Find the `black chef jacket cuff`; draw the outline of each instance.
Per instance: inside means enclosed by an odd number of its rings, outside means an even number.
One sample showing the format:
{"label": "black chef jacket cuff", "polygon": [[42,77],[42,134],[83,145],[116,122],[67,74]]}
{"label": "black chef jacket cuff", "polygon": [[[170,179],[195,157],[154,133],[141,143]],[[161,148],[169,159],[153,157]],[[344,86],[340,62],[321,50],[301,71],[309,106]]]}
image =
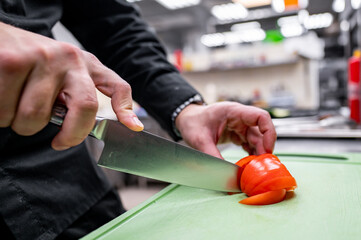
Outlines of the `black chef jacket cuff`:
{"label": "black chef jacket cuff", "polygon": [[188,105],[193,104],[205,105],[205,103],[203,99],[200,94],[197,94],[193,96],[176,108],[176,109],[172,114],[171,121],[172,119],[172,129],[174,133],[177,137],[182,138],[181,134],[177,128],[176,127],[175,122],[176,118],[182,110],[188,106]]}

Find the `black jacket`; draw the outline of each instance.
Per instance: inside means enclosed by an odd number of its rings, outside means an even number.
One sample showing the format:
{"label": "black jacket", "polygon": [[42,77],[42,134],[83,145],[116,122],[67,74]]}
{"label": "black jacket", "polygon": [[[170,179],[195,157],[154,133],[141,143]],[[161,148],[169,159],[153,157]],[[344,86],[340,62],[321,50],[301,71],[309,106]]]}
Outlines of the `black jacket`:
{"label": "black jacket", "polygon": [[[51,37],[51,29],[57,21],[61,21],[76,37],[85,48],[94,54],[107,66],[116,72],[131,85],[134,100],[147,110],[175,140],[179,139],[175,134],[172,127],[172,115],[179,106],[198,93],[187,83],[182,78],[175,68],[167,61],[165,52],[161,44],[149,28],[141,19],[138,12],[128,3],[123,0],[0,0],[0,21],[34,32]],[[34,136],[28,137],[18,136],[9,128],[0,129],[0,214],[15,236],[19,239],[52,239],[60,233],[87,210],[109,190],[110,186],[83,144],[67,151],[59,152],[53,151],[50,146],[50,141],[57,131],[56,127],[49,125],[42,131]]]}

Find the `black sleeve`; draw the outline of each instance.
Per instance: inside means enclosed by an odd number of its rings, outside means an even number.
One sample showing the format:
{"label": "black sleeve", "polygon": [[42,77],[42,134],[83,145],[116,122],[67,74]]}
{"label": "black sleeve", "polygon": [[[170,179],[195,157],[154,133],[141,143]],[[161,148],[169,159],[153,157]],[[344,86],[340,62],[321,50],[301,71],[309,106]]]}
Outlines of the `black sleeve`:
{"label": "black sleeve", "polygon": [[64,0],[64,13],[62,18],[62,22],[75,36],[87,50],[97,56],[103,64],[112,69],[131,85],[132,89],[133,99],[146,109],[175,140],[179,139],[174,132],[172,126],[172,114],[178,107],[198,93],[195,89],[188,84],[181,76],[174,66],[167,61],[165,50],[155,35],[141,18],[139,12],[130,4],[123,0]]}

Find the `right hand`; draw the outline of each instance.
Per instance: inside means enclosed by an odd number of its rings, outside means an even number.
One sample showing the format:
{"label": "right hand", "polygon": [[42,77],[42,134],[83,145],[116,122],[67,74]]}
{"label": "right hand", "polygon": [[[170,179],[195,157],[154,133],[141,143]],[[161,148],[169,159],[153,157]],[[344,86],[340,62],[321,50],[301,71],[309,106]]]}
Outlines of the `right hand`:
{"label": "right hand", "polygon": [[32,135],[43,129],[49,122],[54,101],[60,101],[65,104],[68,110],[61,129],[51,143],[54,150],[63,150],[79,144],[85,139],[93,127],[98,106],[96,94],[96,88],[104,94],[111,98],[112,107],[119,121],[134,131],[143,131],[143,126],[132,109],[131,87],[114,72],[106,67],[93,55],[70,44],[61,42],[33,33],[8,25],[0,22],[0,127],[11,127],[17,134],[27,136]]}

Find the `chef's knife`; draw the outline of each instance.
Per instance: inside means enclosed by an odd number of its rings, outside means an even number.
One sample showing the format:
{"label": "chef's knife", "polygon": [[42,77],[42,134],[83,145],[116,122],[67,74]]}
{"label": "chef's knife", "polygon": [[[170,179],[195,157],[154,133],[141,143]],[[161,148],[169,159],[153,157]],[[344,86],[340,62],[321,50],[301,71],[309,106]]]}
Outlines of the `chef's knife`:
{"label": "chef's knife", "polygon": [[[117,121],[101,118],[97,118],[94,128],[89,135],[103,141],[104,147],[98,162],[100,166],[128,173],[172,183],[175,183],[192,187],[221,191],[232,192],[240,192],[237,176],[239,170],[238,166],[221,159],[212,156],[188,147],[144,131],[136,132],[129,129]],[[61,126],[66,113],[66,108],[59,105],[54,106],[51,122],[59,126]]]}

